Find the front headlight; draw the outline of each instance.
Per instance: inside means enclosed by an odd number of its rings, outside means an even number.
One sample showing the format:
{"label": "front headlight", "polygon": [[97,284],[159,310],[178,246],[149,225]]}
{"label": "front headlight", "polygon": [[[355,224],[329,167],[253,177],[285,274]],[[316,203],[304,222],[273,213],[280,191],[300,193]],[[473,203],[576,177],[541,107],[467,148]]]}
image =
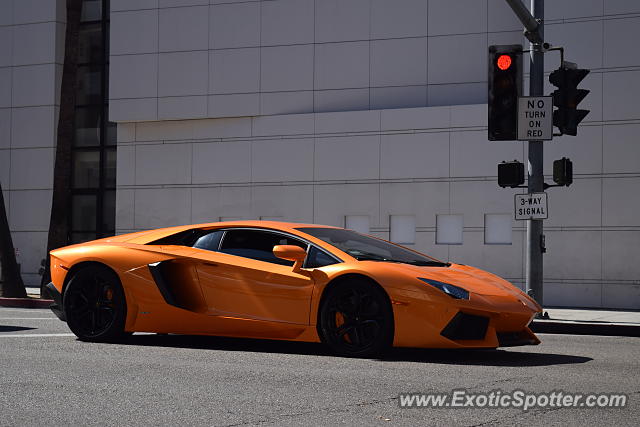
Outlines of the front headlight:
{"label": "front headlight", "polygon": [[460,299],[469,299],[469,292],[463,288],[446,283],[430,279],[424,278],[417,278],[420,280],[440,290],[453,298]]}

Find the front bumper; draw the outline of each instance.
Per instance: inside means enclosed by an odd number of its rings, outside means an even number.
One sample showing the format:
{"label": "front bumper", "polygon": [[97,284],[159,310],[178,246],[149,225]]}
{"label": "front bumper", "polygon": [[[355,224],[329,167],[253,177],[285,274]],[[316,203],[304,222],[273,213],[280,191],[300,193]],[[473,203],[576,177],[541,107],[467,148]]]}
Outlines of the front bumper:
{"label": "front bumper", "polygon": [[51,281],[46,286],[47,291],[52,298],[54,302],[49,307],[56,316],[62,321],[66,321],[66,319],[63,308],[62,301],[62,295],[57,289]]}

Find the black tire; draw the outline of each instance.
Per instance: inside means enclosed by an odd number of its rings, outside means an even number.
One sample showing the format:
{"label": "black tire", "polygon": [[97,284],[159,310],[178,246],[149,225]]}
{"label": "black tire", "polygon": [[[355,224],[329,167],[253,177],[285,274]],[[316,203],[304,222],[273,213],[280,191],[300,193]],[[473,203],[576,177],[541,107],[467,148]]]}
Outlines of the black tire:
{"label": "black tire", "polygon": [[367,357],[380,355],[392,345],[394,331],[394,324],[393,313],[389,299],[385,292],[374,284],[362,279],[355,279],[338,283],[329,289],[323,299],[319,313],[319,331],[322,341],[330,347],[333,352],[339,355],[351,357]]}
{"label": "black tire", "polygon": [[64,292],[63,305],[67,323],[71,330],[80,340],[98,342],[111,342],[121,340],[125,335],[124,328],[127,310],[124,292],[118,276],[111,270],[106,267],[98,265],[90,265],[76,272],[69,282]]}

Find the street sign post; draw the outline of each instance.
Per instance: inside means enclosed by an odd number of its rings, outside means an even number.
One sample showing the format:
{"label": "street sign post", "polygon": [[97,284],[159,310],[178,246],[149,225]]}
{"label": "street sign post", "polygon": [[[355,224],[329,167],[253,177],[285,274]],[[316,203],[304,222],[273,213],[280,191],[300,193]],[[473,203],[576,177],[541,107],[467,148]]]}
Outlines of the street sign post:
{"label": "street sign post", "polygon": [[531,140],[552,140],[553,136],[553,98],[549,96],[527,96],[529,97],[518,97],[518,140],[526,141]]}
{"label": "street sign post", "polygon": [[548,218],[547,199],[547,193],[516,194],[514,198],[514,208],[515,220],[540,220]]}

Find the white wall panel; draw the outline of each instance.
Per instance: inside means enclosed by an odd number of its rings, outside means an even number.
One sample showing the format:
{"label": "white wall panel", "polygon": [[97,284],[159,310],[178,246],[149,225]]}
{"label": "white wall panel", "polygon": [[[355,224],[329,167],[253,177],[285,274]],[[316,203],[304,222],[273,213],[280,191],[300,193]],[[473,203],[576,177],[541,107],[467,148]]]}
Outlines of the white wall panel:
{"label": "white wall panel", "polygon": [[640,212],[640,197],[638,197],[640,186],[640,178],[634,177],[622,177],[618,178],[603,178],[602,183],[603,198],[602,203],[602,223],[606,226],[637,226],[638,220],[638,212]]}
{"label": "white wall panel", "polygon": [[185,52],[163,53],[159,54],[158,87],[158,96],[166,96],[201,95],[207,94],[208,80],[208,55],[206,51],[196,51],[192,52]]}
{"label": "white wall panel", "polygon": [[214,183],[247,182],[251,180],[251,142],[214,142],[212,143],[199,143],[193,145],[193,166],[192,179],[194,184],[203,183]]}
{"label": "white wall panel", "polygon": [[261,41],[262,45],[274,45],[295,44],[312,43],[314,39],[314,0],[276,0],[261,3]]}
{"label": "white wall panel", "polygon": [[314,75],[315,81],[314,85],[315,89],[355,88],[369,87],[369,42],[352,42],[348,43],[333,43],[319,44],[315,45],[315,70]]}
{"label": "white wall panel", "polygon": [[602,161],[604,173],[636,173],[638,169],[640,156],[640,144],[637,143],[640,132],[640,124],[612,124],[603,126],[603,142]]}
{"label": "white wall panel", "polygon": [[210,51],[209,56],[209,91],[214,94],[260,92],[260,49],[256,48],[238,48],[236,49],[230,49]]}
{"label": "white wall panel", "polygon": [[252,218],[266,217],[275,218],[280,221],[286,221],[308,223],[313,222],[313,185],[274,185],[272,186],[255,186],[252,190]]}
{"label": "white wall panel", "polygon": [[314,170],[314,138],[306,139],[294,139],[267,141],[258,141],[253,143],[252,148],[252,180],[255,182],[269,182],[312,181]]}
{"label": "white wall panel", "polygon": [[260,2],[235,3],[214,5],[210,6],[209,24],[209,48],[217,49],[223,48],[251,47],[260,45]]}
{"label": "white wall panel", "polygon": [[370,217],[367,215],[345,215],[345,223],[344,228],[352,230],[364,234],[370,234]]}
{"label": "white wall panel", "polygon": [[464,241],[463,234],[464,220],[464,216],[460,214],[438,214],[436,217],[436,244],[457,245],[462,245]]}
{"label": "white wall panel", "polygon": [[[111,13],[110,30],[110,55],[131,54],[140,54],[157,52],[158,48],[158,10],[153,9],[149,10],[141,10]],[[112,3],[112,12],[114,6]]]}
{"label": "white wall panel", "polygon": [[636,280],[640,275],[640,263],[636,261],[640,258],[640,231],[620,231],[608,230],[602,233],[602,250],[603,280]]}
{"label": "white wall panel", "polygon": [[380,212],[381,218],[388,218],[392,215],[400,215],[409,213],[416,216],[416,227],[436,227],[436,215],[449,207],[450,183],[446,182],[404,182],[402,183],[384,183],[380,184]]}
{"label": "white wall panel", "polygon": [[11,150],[11,164],[16,166],[11,168],[11,190],[42,189],[51,188],[52,184],[54,156],[54,148],[28,148],[26,149],[17,149]]}
{"label": "white wall panel", "polygon": [[[378,213],[380,186],[379,184],[340,184],[324,185],[315,185],[314,192],[314,215],[313,219],[314,223],[342,227],[344,226],[344,215],[370,215],[372,228],[380,225],[380,218]],[[386,224],[387,219],[383,220]]]}
{"label": "white wall panel", "polygon": [[382,179],[412,178],[432,178],[449,176],[449,132],[439,132],[435,133],[416,133],[381,135],[381,161],[380,166]]}
{"label": "white wall panel", "polygon": [[451,143],[451,176],[462,177],[497,176],[497,164],[504,159],[512,160],[517,159],[523,162],[523,152],[522,145],[511,141],[487,141],[486,131],[467,131],[457,132],[450,133]]}
{"label": "white wall panel", "polygon": [[397,2],[392,0],[371,0],[371,37],[374,39],[427,36],[427,2],[424,0],[403,0],[401,7]]}
{"label": "white wall panel", "polygon": [[43,65],[34,65],[18,67],[13,67],[12,88],[12,105],[15,107],[48,105],[52,105],[56,103],[56,67],[53,63]]}
{"label": "white wall panel", "polygon": [[297,46],[286,46],[263,48],[261,52],[261,91],[310,90],[313,88],[313,45],[299,45]]}
{"label": "white wall panel", "polygon": [[11,115],[12,111],[10,108],[2,108],[0,111],[0,149],[9,148],[11,144],[11,133],[12,119]]}
{"label": "white wall panel", "polygon": [[9,195],[12,214],[9,221],[9,225],[12,232],[19,231],[44,231],[48,230],[50,217],[52,190],[26,190],[22,191],[10,191]]}
{"label": "white wall panel", "polygon": [[16,108],[12,109],[11,120],[11,144],[12,148],[42,147],[54,146],[55,142],[57,125],[55,121],[55,108],[51,106],[43,107],[30,107]]}
{"label": "white wall panel", "polygon": [[136,146],[135,159],[135,180],[137,185],[180,184],[187,184],[191,183],[191,144],[184,144],[178,144],[140,145]]}
{"label": "white wall panel", "polygon": [[226,187],[203,188],[194,188],[192,191],[192,220],[195,223],[208,222],[214,222],[221,218],[250,219],[251,213],[251,188],[243,186]]}
{"label": "white wall panel", "polygon": [[109,69],[110,89],[109,95],[110,99],[129,98],[139,98],[156,97],[158,93],[158,54],[149,54],[145,55],[135,55],[111,56]]}
{"label": "white wall panel", "polygon": [[484,213],[490,213],[513,212],[513,200],[514,190],[499,188],[496,181],[460,181],[450,183],[451,189],[451,201],[450,208],[452,213],[464,213],[464,225],[468,227],[484,227]]}
{"label": "white wall panel", "polygon": [[611,72],[603,74],[603,120],[630,120],[640,118],[640,110],[637,106],[637,101],[640,97],[640,85],[637,84],[640,78],[640,71],[631,71]]}
{"label": "white wall panel", "polygon": [[177,188],[143,189],[135,189],[135,206],[134,227],[137,229],[147,229],[163,227],[173,225],[182,225],[191,223],[191,188]]}
{"label": "white wall panel", "polygon": [[386,87],[371,88],[371,101],[370,108],[375,109],[389,109],[405,107],[425,107],[427,104],[427,85],[423,86]]}
{"label": "white wall panel", "polygon": [[251,94],[239,94],[217,95],[211,95],[207,97],[207,106],[208,116],[213,117],[228,117],[251,116],[258,116],[260,109],[260,93],[253,93]]}
{"label": "white wall panel", "polygon": [[470,35],[461,35],[434,37],[430,37],[428,43],[429,60],[428,65],[428,84],[479,82],[487,81],[487,34],[472,34]]}
{"label": "white wall panel", "polygon": [[390,237],[390,241],[400,244],[411,245],[415,244],[416,226],[416,219],[414,215],[391,215],[389,219]]}
{"label": "white wall panel", "polygon": [[13,66],[49,63],[55,62],[56,46],[56,22],[43,23],[13,26]]}
{"label": "white wall panel", "polygon": [[559,256],[545,256],[544,279],[559,279],[564,278],[597,280],[601,278],[602,272],[601,254],[602,240],[602,233],[598,231],[558,231],[549,229],[545,230],[547,254],[563,254]]}
{"label": "white wall panel", "polygon": [[266,115],[294,114],[303,113],[308,113],[313,112],[314,98],[314,94],[312,90],[306,91],[294,91],[282,92],[260,93],[260,115]]}
{"label": "white wall panel", "polygon": [[315,41],[318,43],[355,40],[364,40],[369,38],[370,20],[370,0],[324,0],[315,2]]}
{"label": "white wall panel", "polygon": [[200,95],[198,96],[178,96],[159,98],[158,101],[158,119],[163,120],[194,119],[207,117],[208,105],[208,98],[204,95]]}
{"label": "white wall panel", "polygon": [[209,6],[174,7],[159,10],[159,39],[158,44],[160,52],[202,50],[206,50],[209,45]]}
{"label": "white wall panel", "polygon": [[379,172],[380,136],[355,136],[354,137],[316,138],[315,157],[315,180],[342,180],[365,179],[379,179]]}
{"label": "white wall panel", "polygon": [[422,85],[426,84],[427,76],[427,38],[411,38],[409,39],[400,39],[378,40],[371,42],[371,86],[391,86],[414,85]]}
{"label": "white wall panel", "polygon": [[429,35],[462,34],[469,33],[479,33],[487,31],[487,2],[474,0],[428,0],[428,31]]}
{"label": "white wall panel", "polygon": [[314,101],[314,112],[333,112],[365,110],[370,109],[370,92],[367,87],[362,89],[345,89],[329,90],[315,91],[313,95]]}

